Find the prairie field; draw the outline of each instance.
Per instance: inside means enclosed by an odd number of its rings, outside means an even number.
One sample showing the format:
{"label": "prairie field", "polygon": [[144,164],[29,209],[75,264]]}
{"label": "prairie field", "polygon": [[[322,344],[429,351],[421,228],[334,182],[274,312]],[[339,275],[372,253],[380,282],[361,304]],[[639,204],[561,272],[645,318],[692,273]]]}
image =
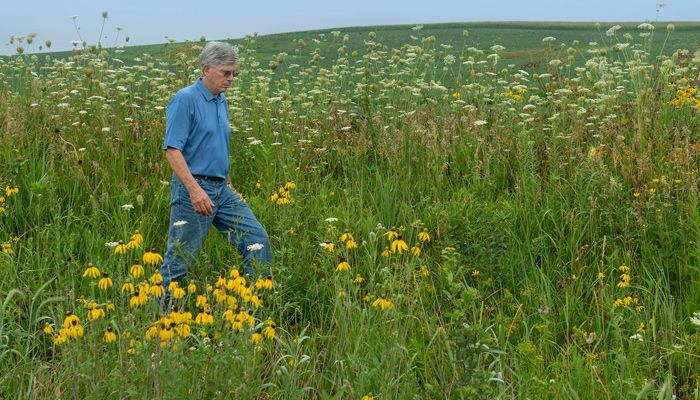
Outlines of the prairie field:
{"label": "prairie field", "polygon": [[159,267],[167,244],[172,172],[162,152],[166,108],[173,94],[200,77],[199,53],[206,40],[139,47],[77,46],[72,52],[23,54],[0,58],[0,398],[33,399],[215,399],[700,399],[700,55],[700,23],[615,24],[521,23],[368,27],[250,37],[231,41],[240,49],[239,75],[227,93],[231,128],[232,189],[241,194],[270,234],[273,262],[270,276],[242,276],[241,257],[222,235],[212,229],[182,287],[169,287],[177,308],[162,315]]}

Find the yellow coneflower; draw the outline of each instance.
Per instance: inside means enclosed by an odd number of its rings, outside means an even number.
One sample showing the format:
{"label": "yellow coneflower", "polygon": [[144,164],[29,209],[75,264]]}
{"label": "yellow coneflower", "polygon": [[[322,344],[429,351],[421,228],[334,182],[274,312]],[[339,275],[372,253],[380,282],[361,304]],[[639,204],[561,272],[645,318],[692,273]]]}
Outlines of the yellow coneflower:
{"label": "yellow coneflower", "polygon": [[130,271],[131,274],[136,280],[144,275],[144,267],[137,263],[131,264]]}
{"label": "yellow coneflower", "polygon": [[389,300],[383,295],[382,296],[378,298],[372,303],[372,307],[379,308],[383,310],[393,308],[393,304],[394,303]]}
{"label": "yellow coneflower", "polygon": [[270,200],[271,202],[276,204],[280,197],[276,192],[272,192],[270,196]]}
{"label": "yellow coneflower", "polygon": [[152,296],[158,298],[159,298],[165,295],[165,289],[160,282],[151,286],[148,293]]}
{"label": "yellow coneflower", "polygon": [[257,331],[252,335],[251,339],[252,343],[256,345],[260,345],[262,344],[262,340],[263,338],[259,331]]}
{"label": "yellow coneflower", "polygon": [[240,275],[240,273],[238,269],[236,268],[232,268],[229,273],[229,276],[233,279],[238,278]]}
{"label": "yellow coneflower", "polygon": [[43,329],[43,332],[47,335],[53,335],[55,331],[54,330],[53,326],[47,323],[46,323]]}
{"label": "yellow coneflower", "polygon": [[218,277],[218,278],[215,284],[214,285],[215,288],[222,288],[226,287],[227,280],[225,275],[222,271],[222,275]]}
{"label": "yellow coneflower", "polygon": [[141,306],[142,304],[142,300],[139,291],[136,291],[130,300],[130,304],[129,302],[131,308],[137,308]]}
{"label": "yellow coneflower", "polygon": [[354,240],[353,236],[352,235],[348,229],[345,229],[343,234],[341,235],[339,240],[342,242],[344,242],[347,240]]}
{"label": "yellow coneflower", "polygon": [[151,276],[150,281],[153,284],[161,284],[163,280],[163,279],[162,275],[158,272],[156,272]]}
{"label": "yellow coneflower", "polygon": [[386,236],[387,236],[388,240],[391,240],[398,237],[399,236],[398,232],[395,227],[393,227],[388,231],[383,234]]}
{"label": "yellow coneflower", "polygon": [[[370,394],[366,395],[365,395],[360,399],[363,400],[374,400],[374,396],[373,396]],[[454,93],[458,95],[460,94],[458,93]],[[455,96],[458,97],[460,96]]]}
{"label": "yellow coneflower", "polygon": [[351,268],[348,262],[343,258],[341,258],[339,263],[336,268],[336,271],[347,271]]}
{"label": "yellow coneflower", "polygon": [[268,323],[266,327],[262,329],[262,334],[266,337],[271,340],[274,339],[276,331],[276,325],[270,319],[266,322]]}
{"label": "yellow coneflower", "polygon": [[244,320],[242,314],[238,312],[230,322],[232,330],[235,331],[242,329]]}
{"label": "yellow coneflower", "polygon": [[112,343],[116,341],[116,335],[113,331],[112,327],[108,326],[103,336],[103,339],[105,343]]}
{"label": "yellow coneflower", "polygon": [[80,323],[80,319],[74,314],[70,311],[66,311],[66,316],[63,323],[63,327],[65,328],[69,328],[69,327]]}
{"label": "yellow coneflower", "polygon": [[255,288],[258,289],[258,290],[263,288],[264,282],[262,275],[259,275],[254,285]]}
{"label": "yellow coneflower", "polygon": [[606,277],[606,275],[602,272],[598,272],[598,274],[596,276],[597,279],[602,279]]}
{"label": "yellow coneflower", "polygon": [[144,337],[148,340],[150,340],[154,338],[158,333],[158,329],[155,325],[151,325],[146,331]]}
{"label": "yellow coneflower", "polygon": [[198,295],[196,299],[196,307],[201,308],[207,306],[208,302],[207,297],[204,295]]}
{"label": "yellow coneflower", "polygon": [[133,234],[130,239],[131,242],[134,242],[138,247],[143,241],[143,237],[140,233],[139,230],[135,230]]}
{"label": "yellow coneflower", "polygon": [[237,308],[237,301],[235,297],[230,295],[228,295],[226,301],[226,305],[230,308],[234,309]]}
{"label": "yellow coneflower", "polygon": [[133,283],[129,282],[131,281],[127,281],[122,285],[121,289],[121,293],[124,294],[124,293],[133,294],[135,289]]}
{"label": "yellow coneflower", "polygon": [[413,255],[417,257],[420,256],[421,252],[421,248],[416,244],[410,250]]}
{"label": "yellow coneflower", "polygon": [[152,248],[152,249],[146,252],[143,256],[143,263],[146,265],[158,265],[162,263],[163,263],[163,257],[159,254],[156,252],[155,248]]}
{"label": "yellow coneflower", "polygon": [[327,241],[319,245],[325,250],[329,252],[333,252],[334,250],[335,245],[331,242],[329,241]]}
{"label": "yellow coneflower", "polygon": [[263,284],[263,288],[266,289],[271,290],[273,287],[273,281],[271,276],[269,275],[268,275],[265,280]]}
{"label": "yellow coneflower", "polygon": [[5,191],[7,196],[9,197],[19,192],[19,188],[17,187],[13,188],[10,186],[6,186]]}
{"label": "yellow coneflower", "polygon": [[66,342],[67,340],[67,336],[64,330],[62,330],[64,329],[60,330],[58,335],[54,337],[53,342],[54,345],[60,345]]}
{"label": "yellow coneflower", "polygon": [[103,277],[99,280],[98,284],[98,288],[103,290],[107,290],[113,286],[113,283],[111,279],[108,275],[107,273],[103,273]]}
{"label": "yellow coneflower", "polygon": [[352,239],[351,239],[346,242],[346,249],[353,250],[353,249],[357,249],[358,247],[357,243]]}
{"label": "yellow coneflower", "polygon": [[184,289],[178,286],[174,288],[172,292],[173,298],[178,299],[185,297],[186,293]]}
{"label": "yellow coneflower", "polygon": [[116,307],[115,306],[113,303],[109,302],[108,301],[105,307],[106,311],[107,312],[114,311]]}
{"label": "yellow coneflower", "polygon": [[235,318],[234,310],[231,308],[227,308],[222,315],[222,320],[233,322]]}
{"label": "yellow coneflower", "polygon": [[260,180],[256,180],[255,187],[256,189],[260,189],[262,186],[262,185]]}
{"label": "yellow coneflower", "polygon": [[338,296],[339,298],[343,298],[347,297],[347,294],[345,290],[341,289],[338,292]]}
{"label": "yellow coneflower", "polygon": [[221,303],[226,301],[227,297],[226,289],[222,288],[216,288],[213,292],[213,294],[217,303]]}
{"label": "yellow coneflower", "polygon": [[480,271],[475,269],[474,271],[473,269],[471,273],[472,277],[478,277],[480,275]]}
{"label": "yellow coneflower", "polygon": [[291,180],[287,180],[285,186],[283,187],[287,190],[292,190],[296,189],[297,185],[292,181]]}
{"label": "yellow coneflower", "polygon": [[114,254],[125,255],[128,249],[128,248],[124,241],[123,240],[119,240],[119,241],[116,247],[115,246]]}
{"label": "yellow coneflower", "polygon": [[195,320],[195,324],[200,325],[209,325],[214,323],[214,318],[211,314],[211,311],[208,309],[205,310],[201,308],[199,309],[199,313],[196,317]]}
{"label": "yellow coneflower", "polygon": [[630,275],[626,273],[622,273],[619,277],[620,281],[616,285],[621,288],[626,288],[630,286],[631,279]]}
{"label": "yellow coneflower", "polygon": [[645,333],[646,327],[644,322],[641,322],[637,330],[638,333]]}
{"label": "yellow coneflower", "polygon": [[243,315],[245,321],[251,326],[251,327],[255,325],[255,320],[253,316],[253,311],[249,310]]}
{"label": "yellow coneflower", "polygon": [[175,327],[175,331],[177,335],[183,338],[189,337],[191,334],[191,330],[189,325],[185,323],[178,325]]}
{"label": "yellow coneflower", "polygon": [[255,308],[259,308],[262,307],[262,301],[261,297],[257,294],[255,294],[250,298],[250,302]]}
{"label": "yellow coneflower", "polygon": [[175,333],[172,325],[168,324],[162,324],[158,334],[161,341],[162,342],[168,341],[168,340],[172,339]]}
{"label": "yellow coneflower", "polygon": [[102,308],[98,307],[93,307],[88,314],[88,319],[93,321],[98,319],[101,318],[105,318],[106,315],[104,310]]}
{"label": "yellow coneflower", "polygon": [[357,275],[354,279],[353,282],[356,284],[362,284],[365,280],[361,275]]}
{"label": "yellow coneflower", "polygon": [[400,254],[404,251],[408,251],[408,246],[404,240],[403,240],[401,235],[398,235],[395,240],[391,243],[391,249],[392,253],[396,253]]}
{"label": "yellow coneflower", "polygon": [[390,253],[391,254],[390,250],[388,246],[387,245],[383,251],[382,250],[381,256],[384,257],[389,257]]}
{"label": "yellow coneflower", "polygon": [[195,283],[192,280],[187,287],[188,293],[192,294],[196,293],[197,288]]}
{"label": "yellow coneflower", "polygon": [[94,265],[92,263],[88,263],[88,265],[86,269],[83,274],[83,277],[89,277],[95,279],[96,279],[100,276],[100,272],[98,268]]}
{"label": "yellow coneflower", "polygon": [[77,320],[73,320],[71,326],[66,329],[66,333],[68,337],[75,339],[84,335],[84,329],[83,327]]}
{"label": "yellow coneflower", "polygon": [[419,241],[424,242],[429,242],[431,239],[430,234],[429,236],[428,230],[424,228],[423,231],[418,234],[418,237]]}
{"label": "yellow coneflower", "polygon": [[280,196],[277,200],[275,204],[278,205],[285,205],[290,203],[291,201],[288,197],[282,196]]}
{"label": "yellow coneflower", "polygon": [[239,294],[245,303],[250,302],[250,298],[251,298],[253,294],[251,289],[247,283],[246,286],[241,290]]}

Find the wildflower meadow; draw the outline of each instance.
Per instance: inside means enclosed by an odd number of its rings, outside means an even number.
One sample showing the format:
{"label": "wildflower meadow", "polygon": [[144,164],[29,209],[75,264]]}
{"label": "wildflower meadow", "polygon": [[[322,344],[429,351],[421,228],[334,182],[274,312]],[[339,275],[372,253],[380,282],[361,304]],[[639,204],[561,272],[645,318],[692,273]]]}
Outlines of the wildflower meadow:
{"label": "wildflower meadow", "polygon": [[[226,94],[230,106],[232,186],[251,207],[270,235],[273,260],[270,276],[243,275],[240,255],[213,229],[183,283],[164,286],[158,272],[167,243],[171,171],[162,151],[166,107],[174,93],[200,76],[199,53],[206,40],[140,48],[79,44],[66,54],[24,52],[0,59],[0,398],[148,399],[536,399],[700,399],[700,78],[697,36],[683,47],[673,40],[698,25],[644,23],[586,27],[592,39],[557,38],[559,30],[537,29],[535,60],[514,61],[515,39],[500,43],[497,35],[479,41],[471,30],[449,25],[454,39],[445,44],[425,26],[395,28],[393,36],[380,30],[310,32],[302,39],[290,34],[261,52],[262,36],[238,41],[240,74]],[[173,295],[174,310],[161,314],[160,300],[167,289]]]}

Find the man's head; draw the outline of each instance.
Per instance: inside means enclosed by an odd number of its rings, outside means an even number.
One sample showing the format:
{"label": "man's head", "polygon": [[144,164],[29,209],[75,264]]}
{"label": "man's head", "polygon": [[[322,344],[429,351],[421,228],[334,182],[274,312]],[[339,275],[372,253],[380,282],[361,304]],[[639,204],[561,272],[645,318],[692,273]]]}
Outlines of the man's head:
{"label": "man's head", "polygon": [[229,87],[233,79],[237,75],[236,68],[237,70],[238,50],[226,43],[213,41],[206,44],[201,54],[201,63],[203,79],[204,84],[214,96],[226,91]]}

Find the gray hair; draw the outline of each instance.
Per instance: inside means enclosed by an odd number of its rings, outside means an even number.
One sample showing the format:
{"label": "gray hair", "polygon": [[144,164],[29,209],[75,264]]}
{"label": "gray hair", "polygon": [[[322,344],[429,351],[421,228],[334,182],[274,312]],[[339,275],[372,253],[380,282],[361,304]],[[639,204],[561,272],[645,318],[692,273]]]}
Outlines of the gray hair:
{"label": "gray hair", "polygon": [[227,43],[215,41],[211,41],[206,44],[201,53],[201,61],[202,69],[206,63],[213,66],[220,65],[228,65],[237,64],[238,56],[238,52],[237,48],[231,46]]}

